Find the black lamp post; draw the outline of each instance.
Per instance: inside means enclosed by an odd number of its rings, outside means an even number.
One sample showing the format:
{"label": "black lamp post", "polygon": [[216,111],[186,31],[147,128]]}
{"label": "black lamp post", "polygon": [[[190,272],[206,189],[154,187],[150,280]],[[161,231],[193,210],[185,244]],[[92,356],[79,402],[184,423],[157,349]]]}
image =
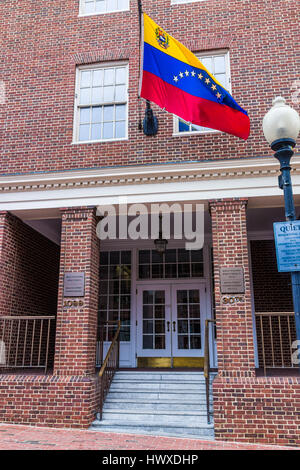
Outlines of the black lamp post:
{"label": "black lamp post", "polygon": [[[263,122],[263,130],[266,139],[275,153],[274,155],[280,163],[281,174],[279,177],[279,187],[284,191],[285,207],[286,221],[294,221],[297,219],[295,209],[292,186],[290,161],[294,153],[293,149],[296,144],[296,140],[299,134],[300,128],[300,119],[299,115],[296,111],[286,104],[285,98],[278,97],[273,100],[273,106],[269,112],[265,115]],[[300,340],[300,271],[291,273],[293,297],[295,316],[297,340]]]}

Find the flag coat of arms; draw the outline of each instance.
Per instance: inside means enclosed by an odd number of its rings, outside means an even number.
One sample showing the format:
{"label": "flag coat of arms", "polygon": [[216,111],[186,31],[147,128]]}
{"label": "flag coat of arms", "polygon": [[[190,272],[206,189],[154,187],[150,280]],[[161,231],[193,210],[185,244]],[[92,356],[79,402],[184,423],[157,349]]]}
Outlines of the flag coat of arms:
{"label": "flag coat of arms", "polygon": [[247,140],[250,132],[250,122],[247,112],[240,107],[226,89],[219,83],[194,54],[178,41],[169,35],[147,15],[143,13],[143,21],[141,69],[140,96],[145,99],[153,102],[182,119],[193,124],[222,131]]}

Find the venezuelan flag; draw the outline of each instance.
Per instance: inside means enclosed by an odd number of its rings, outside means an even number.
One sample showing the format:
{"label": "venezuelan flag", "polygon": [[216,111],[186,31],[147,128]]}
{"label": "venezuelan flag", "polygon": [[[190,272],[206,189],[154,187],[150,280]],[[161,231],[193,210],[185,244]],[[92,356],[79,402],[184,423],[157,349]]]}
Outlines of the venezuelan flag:
{"label": "venezuelan flag", "polygon": [[147,15],[143,12],[143,37],[142,60],[142,70],[140,88],[140,96],[156,104],[186,121],[193,124],[215,129],[237,136],[245,140],[249,137],[250,129],[250,122],[247,112],[240,107],[228,92],[203,65],[195,55],[179,42],[168,34],[161,28]]}

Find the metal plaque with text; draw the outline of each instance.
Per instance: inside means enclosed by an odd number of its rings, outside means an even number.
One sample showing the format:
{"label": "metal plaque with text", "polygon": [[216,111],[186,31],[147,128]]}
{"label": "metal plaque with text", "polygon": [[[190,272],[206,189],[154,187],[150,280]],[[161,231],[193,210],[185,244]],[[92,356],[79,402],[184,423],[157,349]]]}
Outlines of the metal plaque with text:
{"label": "metal plaque with text", "polygon": [[67,272],[69,273],[65,273],[64,280],[64,297],[84,297],[85,293],[85,273],[81,272]]}
{"label": "metal plaque with text", "polygon": [[244,294],[245,292],[244,273],[244,269],[241,267],[235,267],[231,268],[221,268],[220,272],[221,290],[221,294]]}

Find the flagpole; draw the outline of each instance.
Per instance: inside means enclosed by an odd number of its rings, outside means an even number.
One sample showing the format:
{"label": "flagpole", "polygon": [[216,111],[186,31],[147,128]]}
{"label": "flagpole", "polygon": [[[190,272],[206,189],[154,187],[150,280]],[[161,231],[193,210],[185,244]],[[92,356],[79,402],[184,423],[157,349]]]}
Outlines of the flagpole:
{"label": "flagpole", "polygon": [[142,12],[143,14],[142,5],[142,0],[137,0],[138,2],[139,19],[140,38],[140,43],[141,41],[142,29]]}
{"label": "flagpole", "polygon": [[140,56],[139,77],[139,81],[138,96],[139,104],[138,102],[139,114],[139,130],[142,130],[143,128],[141,114],[141,99],[140,95],[141,81],[141,70],[142,50],[141,51],[142,43],[142,12],[143,14],[142,7],[142,2],[141,0],[137,0],[138,5],[139,21],[139,44]]}
{"label": "flagpole", "polygon": [[[142,125],[141,118],[139,120],[139,129],[144,131],[144,135],[152,136],[156,135],[158,131],[158,121],[151,108],[151,104],[149,100],[146,100],[146,104],[145,117]],[[139,19],[140,39],[140,77],[139,90],[138,94],[139,104],[141,101],[142,73],[143,67],[143,53],[144,53],[142,40],[144,40],[143,35],[143,30],[144,26],[143,21],[143,17],[142,0],[138,0]],[[140,111],[140,105],[139,108]]]}

